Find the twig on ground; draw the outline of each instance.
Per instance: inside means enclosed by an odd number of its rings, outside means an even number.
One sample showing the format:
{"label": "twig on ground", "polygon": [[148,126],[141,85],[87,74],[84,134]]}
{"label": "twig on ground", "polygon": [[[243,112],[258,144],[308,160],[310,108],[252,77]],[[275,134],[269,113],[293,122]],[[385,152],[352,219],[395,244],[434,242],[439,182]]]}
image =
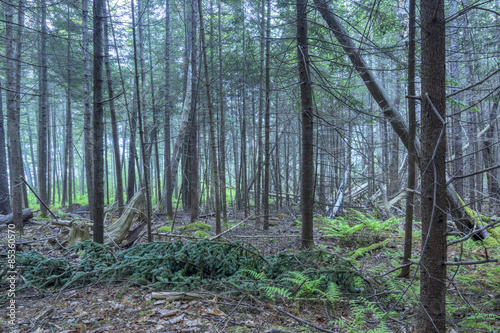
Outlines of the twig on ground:
{"label": "twig on ground", "polygon": [[305,320],[295,316],[283,310],[279,307],[275,307],[278,311],[301,323],[311,327],[312,328],[318,331],[323,332],[330,333],[334,333],[334,332],[315,325]]}

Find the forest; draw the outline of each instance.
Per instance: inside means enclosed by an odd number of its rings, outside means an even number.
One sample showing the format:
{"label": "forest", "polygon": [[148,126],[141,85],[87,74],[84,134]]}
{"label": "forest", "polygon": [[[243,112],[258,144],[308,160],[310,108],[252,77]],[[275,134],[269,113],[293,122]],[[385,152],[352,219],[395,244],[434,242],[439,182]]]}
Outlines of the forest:
{"label": "forest", "polygon": [[1,0],[0,9],[0,332],[496,332],[500,331],[500,130],[500,13],[498,0],[352,0],[59,0]]}

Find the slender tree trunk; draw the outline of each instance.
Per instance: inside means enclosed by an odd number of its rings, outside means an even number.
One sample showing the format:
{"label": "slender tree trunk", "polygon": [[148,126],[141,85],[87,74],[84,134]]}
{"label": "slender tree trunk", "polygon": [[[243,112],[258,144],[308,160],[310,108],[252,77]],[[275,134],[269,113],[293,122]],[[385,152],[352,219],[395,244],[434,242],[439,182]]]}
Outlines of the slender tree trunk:
{"label": "slender tree trunk", "polygon": [[68,32],[67,51],[67,75],[68,79],[67,88],[66,95],[67,93],[66,106],[66,112],[65,135],[65,140],[63,156],[63,162],[62,175],[63,179],[62,190],[62,200],[61,204],[64,205],[67,201],[72,202],[71,193],[71,181],[68,181],[69,163],[69,156],[72,152],[72,121],[71,98],[71,43],[70,45],[71,36],[70,21],[71,23],[70,12],[70,6],[68,6],[67,13]]}
{"label": "slender tree trunk", "polygon": [[209,135],[210,141],[210,154],[211,174],[213,190],[215,198],[215,216],[216,234],[220,234],[222,231],[220,201],[219,182],[217,160],[217,144],[215,134],[215,127],[213,107],[211,97],[209,72],[207,56],[207,50],[205,32],[202,8],[202,1],[198,0],[198,7],[200,23],[200,37],[201,41],[205,75],[205,84],[206,88],[210,131]]}
{"label": "slender tree trunk", "polygon": [[103,36],[104,6],[104,0],[94,0],[93,5],[93,52],[94,56],[93,77],[93,116],[92,120],[93,134],[93,173],[94,177],[93,182],[93,202],[94,206],[89,208],[93,211],[93,240],[101,245],[104,241],[104,157],[103,153],[104,147],[103,137],[104,131],[103,78]]}
{"label": "slender tree trunk", "polygon": [[[141,108],[141,99],[139,96],[139,74],[137,58],[137,44],[135,28],[134,1],[131,1],[132,17],[132,22],[133,26],[132,30],[133,34],[134,58],[135,84],[137,97],[137,108],[139,123],[139,133],[141,146],[141,150],[143,162],[144,174],[144,182],[146,197],[147,225],[148,242],[152,242],[151,217],[151,200],[149,184],[149,166],[146,149],[147,149],[144,137],[144,124],[142,119]],[[141,13],[139,5],[139,13]]]}
{"label": "slender tree trunk", "polygon": [[261,22],[260,33],[261,31],[260,46],[260,68],[259,91],[259,101],[258,124],[258,129],[257,136],[258,144],[257,163],[255,168],[256,172],[255,181],[255,206],[256,224],[260,224],[261,204],[261,186],[263,150],[262,137],[262,118],[264,111],[264,68],[265,60],[264,56],[265,40],[263,37],[265,33],[265,2],[262,1],[261,13],[260,18]]}
{"label": "slender tree trunk", "polygon": [[[457,102],[451,102],[451,113],[456,115],[452,117],[451,131],[452,141],[453,165],[453,169],[452,176],[459,177],[464,174],[464,162],[462,158],[462,136],[463,136],[461,115],[462,116],[461,108]],[[451,73],[452,85],[456,87],[452,92],[458,90],[460,80],[459,76],[458,41],[459,35],[457,26],[453,24],[451,25],[450,38],[451,42],[450,51],[454,58],[450,59],[449,61],[451,69]],[[454,181],[455,189],[460,196],[464,196],[464,183],[463,179],[458,179]],[[453,15],[457,13],[457,2],[451,0],[450,5],[450,11]],[[457,94],[456,99],[460,100],[462,98]]]}
{"label": "slender tree trunk", "polygon": [[[38,189],[40,198],[47,204],[49,204],[48,183],[49,176],[48,173],[48,130],[49,113],[48,106],[48,87],[46,51],[47,39],[46,14],[46,4],[45,0],[41,0],[41,31],[39,59],[40,70],[39,87],[39,107],[38,130],[38,176],[39,184]],[[43,216],[47,216],[47,211],[43,205],[40,205],[40,212]]]}
{"label": "slender tree trunk", "polygon": [[302,247],[309,248],[314,245],[313,227],[314,183],[314,149],[313,142],[314,138],[313,115],[312,86],[311,82],[308,47],[307,24],[307,0],[297,0],[297,53],[298,61],[299,81],[301,96],[302,118],[302,152],[301,175],[301,202],[302,224]]}
{"label": "slender tree trunk", "polygon": [[270,179],[270,18],[271,4],[270,0],[267,0],[267,9],[266,32],[266,50],[265,87],[265,135],[264,144],[265,148],[264,183],[263,199],[264,221],[263,230],[269,230],[269,201]]}
{"label": "slender tree trunk", "polygon": [[445,79],[446,75],[445,66],[445,29],[444,2],[432,0],[420,0],[420,16],[422,31],[422,75],[421,79],[422,103],[421,123],[422,127],[422,155],[421,159],[422,181],[422,242],[420,276],[420,300],[422,308],[417,325],[417,331],[422,332],[445,332],[446,324],[445,320],[446,274],[446,236],[447,218],[446,185],[446,166],[445,162],[446,148],[445,122],[446,104]]}
{"label": "slender tree trunk", "polygon": [[[17,113],[21,115],[21,88],[22,65],[22,44],[24,36],[25,14],[24,15],[25,5],[24,0],[19,0],[18,3],[18,10],[17,8],[18,15],[16,45],[16,84],[15,88],[17,96],[16,101],[16,105]],[[24,205],[22,206],[29,209],[29,205],[26,186],[23,181],[23,183],[21,183]],[[24,164],[25,163],[21,163],[21,175],[25,178]],[[20,153],[22,157],[23,156],[22,149]]]}
{"label": "slender tree trunk", "polygon": [[[12,213],[12,208],[10,200],[9,185],[8,169],[7,164],[7,151],[5,141],[4,119],[3,114],[3,102],[2,100],[3,90],[0,82],[0,214],[5,215]],[[6,15],[10,11],[5,10]]]}
{"label": "slender tree trunk", "polygon": [[173,218],[173,212],[172,200],[173,190],[172,168],[171,159],[171,147],[170,112],[171,108],[170,91],[170,16],[170,0],[166,0],[166,5],[165,10],[166,16],[165,21],[165,91],[164,95],[165,99],[164,128],[164,138],[165,144],[164,149],[165,185],[163,202],[166,210],[167,216]]}
{"label": "slender tree trunk", "polygon": [[[408,101],[409,140],[408,163],[408,177],[407,181],[409,192],[408,190],[406,200],[405,233],[403,263],[405,265],[400,274],[400,278],[409,276],[410,268],[410,262],[412,250],[412,231],[414,211],[414,196],[416,173],[416,153],[414,144],[416,133],[416,105],[415,100],[410,98]],[[415,65],[416,61],[415,52],[416,13],[415,0],[409,0],[409,33],[408,66],[408,96],[415,96]]]}
{"label": "slender tree trunk", "polygon": [[32,157],[33,169],[33,179],[34,177],[33,184],[34,188],[37,189],[38,183],[38,175],[37,160],[35,157],[33,139],[33,137],[31,125],[29,111],[26,116],[27,116],[28,133],[29,137],[30,151]]}
{"label": "slender tree trunk", "polygon": [[83,60],[84,58],[84,83],[83,81],[84,89],[84,144],[85,172],[85,176],[87,183],[87,191],[91,221],[94,220],[93,214],[94,212],[93,207],[94,193],[93,178],[94,180],[93,171],[93,157],[92,134],[92,116],[91,105],[90,84],[91,80],[90,71],[90,56],[88,20],[89,15],[88,10],[88,0],[82,0],[82,11],[83,15],[82,20]]}
{"label": "slender tree trunk", "polygon": [[[149,47],[150,69],[149,67],[150,75],[151,95],[152,103],[153,123],[153,127],[151,130],[149,142],[150,142],[149,149],[150,151],[148,155],[151,156],[151,151],[154,144],[155,162],[156,180],[157,196],[156,196],[158,204],[160,207],[161,199],[161,183],[160,170],[159,155],[158,138],[159,116],[159,108],[156,107],[156,101],[154,93],[155,89],[153,77],[153,62],[151,40],[150,24],[148,24],[148,33],[149,37],[148,41],[149,43]],[[150,16],[148,13],[148,23]],[[147,164],[150,165],[150,163]]]}
{"label": "slender tree trunk", "polygon": [[109,103],[109,108],[111,120],[113,147],[115,162],[116,184],[116,198],[118,205],[119,216],[121,216],[124,208],[124,198],[123,187],[122,170],[120,160],[120,155],[119,136],[117,122],[114,99],[114,93],[110,62],[108,27],[108,17],[104,21],[104,38],[105,66]]}
{"label": "slender tree trunk", "polygon": [[6,28],[5,34],[6,68],[6,73],[7,81],[6,85],[7,91],[7,112],[8,132],[10,147],[9,165],[12,200],[13,224],[23,233],[22,207],[21,174],[20,162],[22,164],[22,158],[19,154],[21,150],[20,141],[20,115],[17,111],[16,102],[20,95],[15,91],[16,85],[15,79],[16,69],[16,65],[15,61],[16,55],[16,48],[14,34],[14,5],[12,0],[4,1]]}
{"label": "slender tree trunk", "polygon": [[198,130],[197,113],[198,91],[198,79],[199,75],[197,53],[197,45],[196,41],[197,31],[197,4],[196,0],[191,0],[191,32],[190,36],[192,72],[192,81],[187,83],[192,85],[190,128],[188,136],[189,140],[187,144],[186,151],[187,155],[186,172],[188,179],[187,189],[188,200],[187,200],[190,211],[190,219],[192,223],[195,222],[199,214],[199,173],[198,168],[199,164],[198,159]]}
{"label": "slender tree trunk", "polygon": [[[218,0],[218,21],[219,51],[219,83],[220,105],[220,134],[219,139],[220,173],[221,187],[222,209],[222,218],[224,222],[227,222],[227,206],[226,183],[226,162],[225,143],[226,137],[224,105],[225,101],[224,94],[223,58],[222,41],[222,27],[221,29],[222,21],[221,0]],[[245,74],[245,51],[244,54],[244,61],[243,65]],[[245,86],[245,75],[244,73],[243,86]],[[243,44],[245,44],[245,38],[243,38]],[[245,206],[245,211],[247,210],[247,206]]]}

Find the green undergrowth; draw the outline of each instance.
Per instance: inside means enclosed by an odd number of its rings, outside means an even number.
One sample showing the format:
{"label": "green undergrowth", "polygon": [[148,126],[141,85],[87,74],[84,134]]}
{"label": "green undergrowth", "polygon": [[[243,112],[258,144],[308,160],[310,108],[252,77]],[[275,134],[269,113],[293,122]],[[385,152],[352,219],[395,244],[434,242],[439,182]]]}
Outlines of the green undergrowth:
{"label": "green undergrowth", "polygon": [[385,221],[381,221],[376,217],[370,214],[361,212],[350,208],[345,216],[339,216],[332,219],[322,216],[316,218],[316,224],[323,234],[323,238],[328,238],[337,239],[344,242],[352,243],[355,241],[362,244],[377,242],[382,241],[381,237],[384,232],[393,231],[395,226],[403,220],[403,218],[393,217]]}
{"label": "green undergrowth", "polygon": [[[260,276],[263,283],[289,289],[287,293],[303,296],[327,295],[327,291],[337,290],[347,293],[355,293],[367,288],[359,275],[349,262],[338,256],[321,251],[304,251],[293,253],[280,253],[274,256],[262,257],[252,245],[244,242],[213,242],[205,239],[196,242],[192,241],[185,243],[180,241],[140,244],[120,252],[114,253],[111,247],[89,241],[82,242],[72,247],[63,258],[49,258],[36,251],[18,252],[16,256],[16,264],[18,271],[25,279],[25,284],[19,288],[33,288],[44,291],[55,291],[102,281],[121,281],[126,280],[152,290],[165,289],[186,290],[209,284],[218,285],[214,281],[232,286],[236,292],[248,291],[250,285],[255,287],[254,291],[259,295],[262,290],[257,280],[248,280],[249,276]],[[2,284],[6,283],[7,266],[3,261],[0,275]],[[299,283],[294,287],[301,289],[294,292],[290,281],[300,281],[301,278],[317,282]]]}

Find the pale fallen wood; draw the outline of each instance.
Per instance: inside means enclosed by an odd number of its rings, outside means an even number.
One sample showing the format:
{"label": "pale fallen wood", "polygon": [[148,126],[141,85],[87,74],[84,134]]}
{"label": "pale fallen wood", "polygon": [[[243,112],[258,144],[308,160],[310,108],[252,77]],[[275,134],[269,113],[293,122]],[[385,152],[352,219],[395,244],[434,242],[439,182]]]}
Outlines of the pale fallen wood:
{"label": "pale fallen wood", "polygon": [[112,243],[120,244],[125,238],[129,230],[133,220],[137,213],[140,213],[139,208],[143,203],[144,199],[144,195],[142,191],[137,191],[126,206],[121,216],[116,221],[111,224],[105,229],[105,233],[104,242],[106,244],[114,244]]}
{"label": "pale fallen wood", "polygon": [[330,218],[333,219],[342,205],[344,196],[344,190],[345,184],[347,184],[350,168],[348,165],[345,172],[344,177],[339,187],[338,194],[339,192],[338,197],[334,206],[331,211]]}
{"label": "pale fallen wood", "polygon": [[159,299],[168,301],[183,300],[192,300],[202,298],[204,297],[200,294],[195,293],[169,292],[152,292],[151,297],[151,299]]}
{"label": "pale fallen wood", "polygon": [[300,234],[295,234],[297,235],[285,235],[277,236],[259,235],[251,235],[253,236],[245,235],[236,235],[230,236],[235,238],[254,239],[267,238],[271,239],[290,238],[300,238]]}
{"label": "pale fallen wood", "polygon": [[210,240],[214,240],[218,238],[232,230],[244,222],[248,220],[253,217],[256,217],[253,215],[251,216],[246,218],[241,221],[232,227],[225,231],[211,238]]}
{"label": "pale fallen wood", "polygon": [[[29,219],[33,218],[33,212],[28,208],[22,210],[22,220],[25,221],[29,220]],[[2,216],[0,218],[0,225],[1,223],[8,224],[13,223],[13,215],[12,213],[4,216]]]}
{"label": "pale fallen wood", "polygon": [[79,242],[90,239],[90,233],[89,231],[90,227],[88,223],[84,223],[72,222],[70,227],[70,231],[68,234],[61,237],[61,244],[68,248],[79,243]]}
{"label": "pale fallen wood", "polygon": [[[125,208],[120,218],[108,226],[105,230],[104,244],[119,244],[124,240],[128,233],[132,222],[136,214],[140,213],[139,209],[144,199],[143,191],[138,191],[132,198]],[[69,234],[62,236],[61,241],[66,247],[70,247],[84,240],[90,239],[90,229],[93,225],[93,223],[76,220],[70,221],[51,221],[52,224],[66,227],[70,229]]]}
{"label": "pale fallen wood", "polygon": [[407,188],[404,188],[400,190],[392,199],[388,201],[387,205],[390,210],[393,206],[406,197],[408,190]]}
{"label": "pale fallen wood", "polygon": [[62,226],[70,228],[76,223],[85,225],[89,227],[93,227],[93,223],[77,220],[65,221],[67,220],[60,220],[56,221],[52,220],[51,223],[53,225]]}

